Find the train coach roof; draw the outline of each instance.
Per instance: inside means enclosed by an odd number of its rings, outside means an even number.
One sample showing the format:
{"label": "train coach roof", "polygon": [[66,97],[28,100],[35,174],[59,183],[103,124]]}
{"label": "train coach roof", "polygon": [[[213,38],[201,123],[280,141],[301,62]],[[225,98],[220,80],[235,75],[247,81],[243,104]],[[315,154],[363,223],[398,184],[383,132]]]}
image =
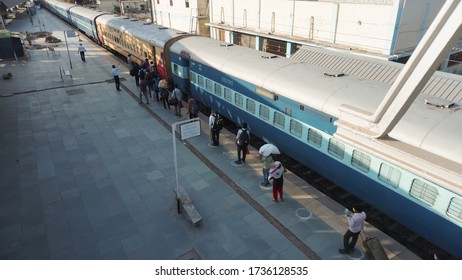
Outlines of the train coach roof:
{"label": "train coach roof", "polygon": [[[226,44],[215,40],[197,37],[190,37],[181,40],[173,45],[172,50],[178,53],[184,52],[188,53],[191,59],[210,66],[219,70],[226,74],[240,79],[315,109],[337,118],[341,118],[341,105],[350,105],[365,111],[374,113],[390,88],[392,83],[377,80],[351,74],[343,74],[331,68],[310,64],[281,57],[274,57],[270,54],[238,46],[220,46]],[[413,104],[391,132],[390,136],[417,149],[438,155],[458,164],[462,164],[462,147],[459,143],[462,136],[462,114],[457,110],[438,108],[425,103],[431,96],[420,94]],[[449,90],[448,84],[462,84],[462,78],[456,75],[436,73],[424,91],[429,93],[441,91],[435,91],[436,86],[430,86],[444,77],[446,86]],[[397,72],[391,68],[390,73]]]}
{"label": "train coach roof", "polygon": [[71,12],[75,14],[83,16],[87,18],[91,18],[93,20],[98,16],[100,15],[107,14],[107,12],[99,11],[86,8],[78,6],[75,6],[71,8],[70,11]]}
{"label": "train coach roof", "polygon": [[[339,106],[347,99],[363,109],[375,108],[386,93],[388,87],[384,89],[383,85],[374,81],[364,80],[348,76],[335,78],[323,74],[331,72],[327,69],[316,66],[308,66],[304,63],[239,46],[225,46],[224,42],[196,37],[191,37],[180,40],[172,46],[172,51],[179,53],[187,52],[192,60],[211,66],[229,75],[266,89],[275,93],[334,116],[340,116]],[[370,94],[364,90],[365,86],[376,94]],[[363,105],[360,101],[366,101]]]}
{"label": "train coach roof", "polygon": [[156,46],[163,48],[166,42],[167,42],[171,39],[182,35],[185,33],[174,29],[167,28],[159,25],[147,24],[141,21],[136,20],[124,17],[117,16],[111,15],[104,15],[97,18],[95,22],[103,24],[121,31]]}
{"label": "train coach roof", "polygon": [[69,3],[58,1],[50,0],[52,1],[46,1],[48,4],[54,6],[59,7],[63,9],[67,10],[72,7],[74,7],[77,5],[70,3]]}

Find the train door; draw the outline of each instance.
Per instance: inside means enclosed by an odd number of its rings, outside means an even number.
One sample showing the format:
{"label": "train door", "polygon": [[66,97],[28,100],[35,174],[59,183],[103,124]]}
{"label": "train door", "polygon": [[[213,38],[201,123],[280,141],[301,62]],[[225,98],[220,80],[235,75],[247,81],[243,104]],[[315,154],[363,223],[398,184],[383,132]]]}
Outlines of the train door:
{"label": "train door", "polygon": [[180,55],[172,53],[171,56],[171,61],[172,77],[173,83],[178,85],[181,90],[186,93],[190,93],[189,72],[189,56],[185,56],[184,54],[180,54]]}

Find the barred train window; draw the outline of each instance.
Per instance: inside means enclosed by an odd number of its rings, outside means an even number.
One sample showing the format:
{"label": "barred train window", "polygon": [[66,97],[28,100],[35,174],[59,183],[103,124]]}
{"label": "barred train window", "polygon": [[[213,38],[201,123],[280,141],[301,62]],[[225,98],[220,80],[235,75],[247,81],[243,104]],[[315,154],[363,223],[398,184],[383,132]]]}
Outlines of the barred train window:
{"label": "barred train window", "polygon": [[270,120],[269,119],[269,108],[263,105],[260,105],[259,108],[259,114],[260,118],[261,118],[266,121]]}
{"label": "barred train window", "polygon": [[378,176],[378,178],[386,183],[395,187],[398,187],[400,182],[401,174],[400,170],[397,169],[382,162]]}
{"label": "barred train window", "polygon": [[235,93],[235,105],[241,108],[243,107],[243,96],[240,94],[236,92]]}
{"label": "barred train window", "polygon": [[226,100],[231,102],[232,100],[232,91],[228,88],[225,87],[224,90],[224,97]]}
{"label": "barred train window", "polygon": [[411,186],[409,193],[412,196],[428,204],[433,206],[436,200],[438,193],[437,189],[429,184],[426,183],[418,179],[414,179]]}
{"label": "barred train window", "polygon": [[340,159],[343,159],[344,157],[344,152],[345,148],[344,144],[337,140],[333,138],[331,138],[330,140],[329,138],[328,151],[331,155],[335,156]]}
{"label": "barred train window", "polygon": [[177,64],[173,64],[174,68],[174,73],[179,76],[179,68]]}
{"label": "barred train window", "polygon": [[295,120],[291,119],[290,122],[290,133],[300,138],[302,135],[302,124],[299,122]]}
{"label": "barred train window", "polygon": [[285,125],[285,117],[282,113],[278,112],[274,112],[274,117],[273,124],[278,127],[284,129]]}
{"label": "barred train window", "polygon": [[450,202],[449,206],[447,210],[447,214],[460,220],[462,220],[462,199],[457,198],[453,197]]}
{"label": "barred train window", "polygon": [[212,93],[213,92],[213,88],[212,81],[208,79],[205,80],[206,84],[206,90]]}
{"label": "barred train window", "polygon": [[352,155],[351,164],[357,168],[365,172],[368,172],[370,167],[371,159],[372,158],[368,155],[364,153],[357,150],[354,150]]}
{"label": "barred train window", "polygon": [[246,102],[246,110],[251,113],[254,114],[255,114],[255,101],[251,100],[252,99],[247,99]]}
{"label": "barred train window", "polygon": [[216,83],[215,84],[215,94],[220,97],[222,96],[222,88],[220,84]]}
{"label": "barred train window", "polygon": [[204,87],[204,77],[200,75],[198,75],[198,83],[199,87],[205,88]]}
{"label": "barred train window", "polygon": [[320,133],[313,129],[309,129],[307,138],[308,142],[319,148],[321,147],[322,143],[322,136]]}
{"label": "barred train window", "polygon": [[193,72],[190,72],[190,79],[192,84],[197,84],[197,74]]}

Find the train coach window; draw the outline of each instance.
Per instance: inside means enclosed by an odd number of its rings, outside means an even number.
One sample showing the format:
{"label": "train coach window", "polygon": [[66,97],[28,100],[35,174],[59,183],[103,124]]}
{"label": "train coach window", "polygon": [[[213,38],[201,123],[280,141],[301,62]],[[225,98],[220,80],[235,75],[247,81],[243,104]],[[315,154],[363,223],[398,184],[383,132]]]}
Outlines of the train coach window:
{"label": "train coach window", "polygon": [[225,87],[224,90],[224,96],[225,100],[230,101],[228,102],[232,102],[232,91],[228,88]]}
{"label": "train coach window", "polygon": [[291,119],[290,122],[290,133],[300,138],[302,135],[302,124],[299,122],[293,119]]}
{"label": "train coach window", "polygon": [[382,181],[384,181],[387,185],[391,185],[398,188],[401,176],[401,171],[395,168],[384,163],[382,163],[380,167],[380,172],[379,170],[378,178]]}
{"label": "train coach window", "polygon": [[266,121],[270,120],[269,119],[269,108],[263,105],[260,105],[259,108],[259,114],[260,118],[261,118]]}
{"label": "train coach window", "polygon": [[412,196],[428,204],[433,206],[435,202],[438,195],[438,192],[436,188],[418,179],[413,179],[411,187],[409,193]]}
{"label": "train coach window", "polygon": [[320,133],[313,129],[309,129],[307,138],[308,142],[319,148],[321,147],[322,143],[322,136]]}
{"label": "train coach window", "polygon": [[235,93],[235,105],[241,108],[243,107],[243,96],[240,94],[236,92]]}
{"label": "train coach window", "polygon": [[365,172],[368,172],[370,168],[371,158],[370,156],[360,151],[356,150],[354,150],[352,155],[351,164],[357,168]]}
{"label": "train coach window", "polygon": [[254,114],[255,114],[255,110],[256,106],[255,105],[255,101],[251,100],[252,99],[247,99],[246,102],[246,109],[249,113]]}
{"label": "train coach window", "polygon": [[333,138],[332,137],[329,141],[328,147],[328,151],[331,155],[335,156],[340,159],[343,159],[344,157],[344,153],[345,147],[343,143]]}
{"label": "train coach window", "polygon": [[207,79],[205,81],[206,86],[206,90],[210,92],[211,94],[213,91],[213,85],[211,80]]}
{"label": "train coach window", "polygon": [[220,84],[216,83],[215,86],[215,94],[220,97],[222,96],[222,88]]}
{"label": "train coach window", "polygon": [[203,88],[204,88],[204,77],[200,75],[198,75],[198,85]]}
{"label": "train coach window", "polygon": [[192,84],[197,84],[197,74],[193,72],[190,72],[190,80]]}
{"label": "train coach window", "polygon": [[452,198],[448,207],[447,212],[448,215],[456,218],[460,220],[462,220],[462,199],[457,198],[453,197],[455,198]]}
{"label": "train coach window", "polygon": [[283,129],[285,128],[285,116],[281,113],[276,111],[275,113],[274,111],[274,116],[273,123],[274,125]]}

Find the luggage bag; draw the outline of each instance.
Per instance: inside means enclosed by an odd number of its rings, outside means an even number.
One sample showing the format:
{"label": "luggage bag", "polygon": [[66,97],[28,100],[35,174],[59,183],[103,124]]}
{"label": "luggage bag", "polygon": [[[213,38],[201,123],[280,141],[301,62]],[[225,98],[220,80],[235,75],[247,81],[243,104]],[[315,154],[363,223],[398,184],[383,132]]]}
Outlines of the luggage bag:
{"label": "luggage bag", "polygon": [[386,253],[381,244],[379,239],[375,237],[370,237],[366,235],[365,239],[363,239],[362,246],[365,253],[368,259],[373,260],[388,260],[388,257]]}

